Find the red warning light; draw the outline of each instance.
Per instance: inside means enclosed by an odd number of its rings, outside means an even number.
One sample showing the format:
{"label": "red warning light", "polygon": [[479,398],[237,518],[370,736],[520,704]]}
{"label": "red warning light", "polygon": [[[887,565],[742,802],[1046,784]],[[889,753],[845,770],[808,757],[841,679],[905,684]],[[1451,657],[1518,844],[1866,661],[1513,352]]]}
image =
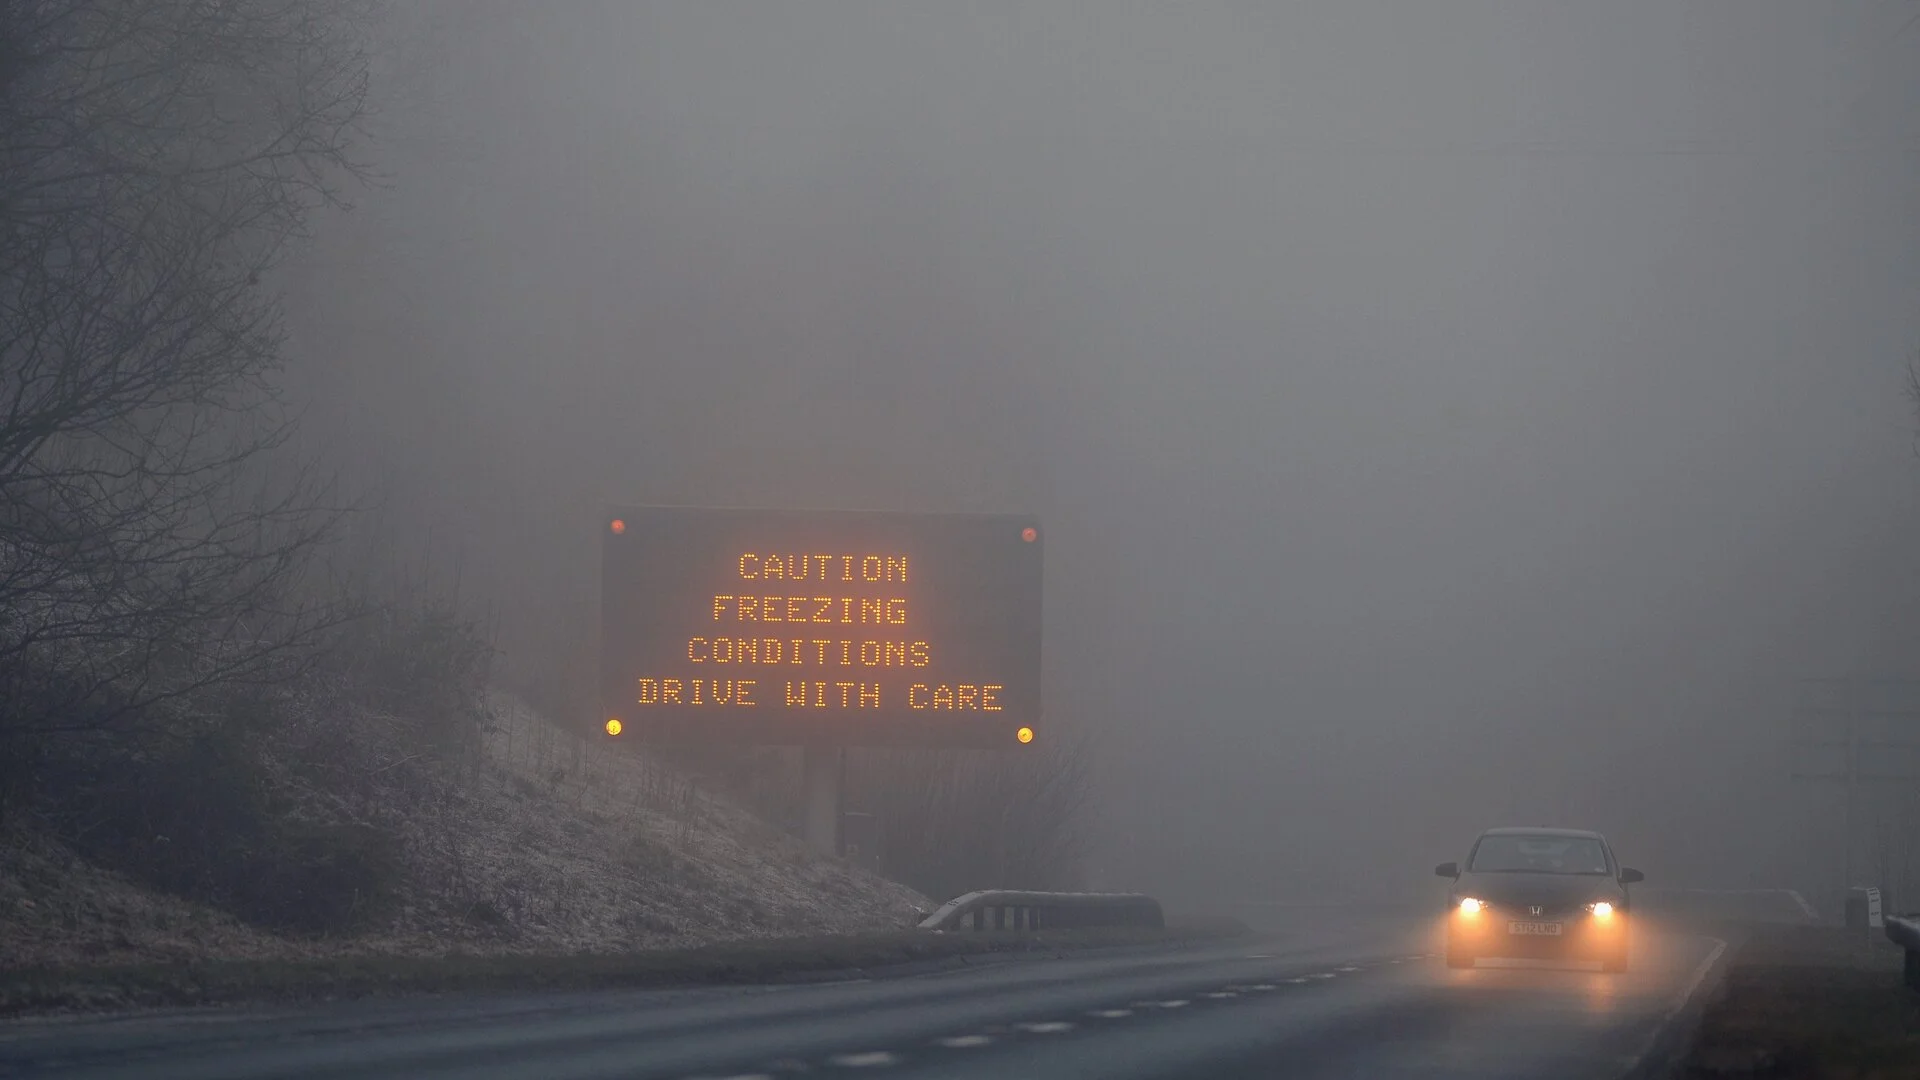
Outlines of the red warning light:
{"label": "red warning light", "polygon": [[1038,532],[1036,528],[1029,526],[1023,529],[1021,533],[1021,539],[1025,542],[1035,542],[1038,536]]}
{"label": "red warning light", "polygon": [[615,518],[610,522],[610,531],[617,535],[624,533],[626,526],[624,520]]}

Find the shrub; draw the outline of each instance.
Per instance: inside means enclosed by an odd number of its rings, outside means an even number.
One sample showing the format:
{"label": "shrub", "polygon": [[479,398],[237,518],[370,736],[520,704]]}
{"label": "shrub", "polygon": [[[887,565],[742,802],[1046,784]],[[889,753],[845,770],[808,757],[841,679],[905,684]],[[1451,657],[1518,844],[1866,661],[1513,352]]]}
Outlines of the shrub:
{"label": "shrub", "polygon": [[405,866],[400,842],[392,833],[369,824],[309,822],[281,817],[267,819],[251,857],[230,865],[246,871],[243,878],[229,882],[230,910],[244,920],[273,929],[310,934],[340,933],[360,928],[387,912]]}
{"label": "shrub", "polygon": [[404,870],[398,839],[374,825],[318,817],[272,777],[263,758],[259,739],[237,720],[233,719],[174,744],[119,752],[109,746],[87,755],[68,753],[43,761],[38,777],[42,807],[80,852],[95,862],[164,891],[217,906],[254,925],[273,930],[313,934],[350,932],[385,911]]}
{"label": "shrub", "polygon": [[429,596],[425,598],[407,597],[381,606],[366,618],[341,629],[324,653],[323,669],[338,678],[354,706],[386,713],[403,724],[403,738],[421,751],[444,755],[474,748],[485,716],[485,695],[494,648],[477,622],[462,615],[452,602]]}

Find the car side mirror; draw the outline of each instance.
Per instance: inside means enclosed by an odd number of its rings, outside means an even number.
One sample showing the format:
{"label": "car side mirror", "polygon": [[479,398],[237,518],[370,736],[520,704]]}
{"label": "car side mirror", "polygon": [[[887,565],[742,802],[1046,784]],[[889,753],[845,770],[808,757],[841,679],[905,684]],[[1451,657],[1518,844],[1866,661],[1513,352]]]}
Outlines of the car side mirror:
{"label": "car side mirror", "polygon": [[1623,867],[1620,872],[1619,880],[1624,884],[1630,884],[1642,882],[1646,879],[1644,875],[1640,870]]}
{"label": "car side mirror", "polygon": [[1457,863],[1453,862],[1447,862],[1435,866],[1435,874],[1442,877],[1455,878],[1459,877],[1459,868]]}

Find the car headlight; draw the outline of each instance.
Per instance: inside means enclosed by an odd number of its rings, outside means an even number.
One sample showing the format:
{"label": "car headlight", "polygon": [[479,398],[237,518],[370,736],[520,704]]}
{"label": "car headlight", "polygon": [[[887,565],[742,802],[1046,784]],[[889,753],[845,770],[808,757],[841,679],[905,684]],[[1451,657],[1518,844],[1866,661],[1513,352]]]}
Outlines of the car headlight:
{"label": "car headlight", "polygon": [[1589,911],[1595,916],[1602,919],[1609,918],[1614,914],[1615,908],[1611,901],[1601,900],[1587,905]]}
{"label": "car headlight", "polygon": [[1458,904],[1459,910],[1465,914],[1478,914],[1484,907],[1483,902],[1476,898],[1468,897],[1460,899]]}

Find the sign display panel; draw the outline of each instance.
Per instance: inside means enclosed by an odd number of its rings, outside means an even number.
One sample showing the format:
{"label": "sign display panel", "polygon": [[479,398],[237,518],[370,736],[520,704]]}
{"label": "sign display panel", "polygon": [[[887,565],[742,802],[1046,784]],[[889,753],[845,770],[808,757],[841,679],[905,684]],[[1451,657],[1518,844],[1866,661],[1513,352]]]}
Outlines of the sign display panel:
{"label": "sign display panel", "polygon": [[1040,722],[1042,540],[1036,519],[1023,516],[645,507],[611,508],[603,521],[601,694],[606,730],[649,740],[774,745],[928,746],[1013,748],[1033,741]]}

